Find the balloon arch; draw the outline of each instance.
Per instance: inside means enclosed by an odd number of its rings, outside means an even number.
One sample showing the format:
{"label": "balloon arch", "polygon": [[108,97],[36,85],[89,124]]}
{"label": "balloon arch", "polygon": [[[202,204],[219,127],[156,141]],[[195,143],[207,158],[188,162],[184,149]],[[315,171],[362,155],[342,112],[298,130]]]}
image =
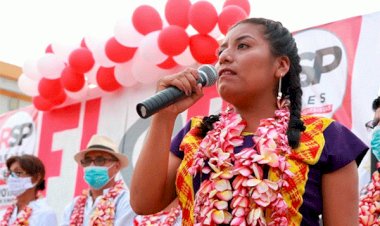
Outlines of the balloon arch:
{"label": "balloon arch", "polygon": [[248,0],[226,0],[220,13],[214,7],[209,1],[199,1],[192,3],[188,0],[166,0],[164,16],[168,25],[164,27],[163,18],[157,10],[148,5],[141,5],[135,9],[131,18],[117,21],[114,30],[114,35],[105,42],[101,42],[88,37],[82,39],[80,46],[68,49],[63,46],[51,44],[47,47],[43,56],[38,59],[26,61],[23,66],[23,73],[18,80],[18,86],[23,92],[32,97],[34,106],[41,111],[48,111],[55,107],[64,104],[67,100],[80,101],[85,99],[91,86],[106,92],[113,92],[123,87],[132,87],[139,83],[145,84],[156,82],[160,77],[185,67],[201,64],[213,64],[217,61],[216,50],[218,46],[218,37],[224,35],[230,26],[238,21],[247,17],[250,13],[250,5]]}

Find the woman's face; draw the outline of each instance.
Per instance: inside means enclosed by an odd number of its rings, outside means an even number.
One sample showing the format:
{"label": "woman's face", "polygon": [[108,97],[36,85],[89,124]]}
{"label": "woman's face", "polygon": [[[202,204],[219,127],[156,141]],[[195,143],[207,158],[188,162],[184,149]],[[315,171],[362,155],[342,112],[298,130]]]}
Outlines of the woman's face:
{"label": "woman's face", "polygon": [[31,177],[32,181],[32,183],[36,183],[38,179],[38,176],[36,175],[30,175],[20,166],[19,162],[15,161],[10,167],[10,174],[12,174],[18,177]]}
{"label": "woman's face", "polygon": [[257,25],[245,23],[237,26],[228,32],[224,41],[220,47],[219,56],[219,60],[216,66],[219,75],[217,83],[219,94],[227,101],[235,105],[246,104],[250,102],[254,102],[255,98],[275,98],[274,91],[274,87],[277,83],[275,76],[278,65],[275,57],[271,54],[269,42],[263,38],[263,33],[264,29],[261,25]]}

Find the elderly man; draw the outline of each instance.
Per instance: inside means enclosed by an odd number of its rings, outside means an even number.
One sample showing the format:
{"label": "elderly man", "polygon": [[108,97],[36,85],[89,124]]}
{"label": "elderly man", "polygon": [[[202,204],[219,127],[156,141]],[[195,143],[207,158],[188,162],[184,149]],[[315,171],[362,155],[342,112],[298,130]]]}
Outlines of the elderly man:
{"label": "elderly man", "polygon": [[[112,140],[107,137],[99,135],[94,135],[88,144],[86,149],[81,151],[74,156],[75,161],[84,168],[84,178],[89,187],[89,191],[85,190],[81,196],[75,197],[73,201],[65,208],[62,225],[78,226],[113,225],[133,225],[133,219],[136,215],[131,208],[129,201],[129,193],[126,189],[122,180],[115,181],[115,177],[120,170],[128,165],[128,158],[119,152],[117,146]],[[119,221],[123,218],[123,222]]]}

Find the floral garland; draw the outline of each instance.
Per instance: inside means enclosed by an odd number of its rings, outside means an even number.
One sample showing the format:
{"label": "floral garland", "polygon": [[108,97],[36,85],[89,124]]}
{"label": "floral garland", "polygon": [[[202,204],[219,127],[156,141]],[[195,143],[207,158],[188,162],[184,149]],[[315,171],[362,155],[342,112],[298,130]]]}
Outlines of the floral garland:
{"label": "floral garland", "polygon": [[[97,204],[95,210],[91,216],[90,221],[90,225],[94,226],[113,225],[115,214],[115,205],[114,200],[120,193],[124,188],[122,180],[116,182],[114,187],[110,189],[106,195],[103,195]],[[81,195],[76,202],[70,218],[70,226],[82,226],[84,218],[84,210],[86,202],[88,195],[88,190],[84,190]]]}
{"label": "floral garland", "polygon": [[[29,217],[31,216],[32,212],[32,208],[26,205],[23,209],[17,216],[16,221],[11,225],[14,226],[28,226],[29,224]],[[14,210],[16,206],[17,205],[12,205],[7,208],[2,220],[1,219],[0,226],[8,226],[9,221]]]}
{"label": "floral garland", "polygon": [[[28,221],[32,213],[32,208],[27,205],[26,205],[20,213],[18,214],[16,219],[12,226],[27,226],[29,225],[29,221]],[[3,218],[0,222],[0,226],[8,226],[8,224],[13,212],[16,207],[16,205],[11,205],[9,206],[8,206],[3,217]],[[41,191],[38,191],[36,197],[38,199],[43,198],[43,195]]]}
{"label": "floral garland", "polygon": [[[214,129],[209,131],[201,143],[190,171],[193,176],[198,172],[209,175],[208,179],[203,181],[195,198],[195,219],[198,224],[263,225],[288,225],[288,220],[286,216],[287,206],[280,192],[283,187],[288,187],[287,178],[291,177],[290,167],[285,158],[291,151],[286,134],[290,114],[287,108],[275,110],[275,118],[262,119],[253,139],[255,145],[249,148],[245,148],[238,153],[234,154],[234,147],[242,146],[244,137],[242,133],[246,126],[246,122],[242,119],[240,115],[230,110],[221,114],[220,120],[214,123]],[[281,175],[279,181],[272,181],[264,178],[264,167],[270,167],[276,174]],[[264,216],[269,213],[271,222],[267,222]]]}
{"label": "floral garland", "polygon": [[151,225],[160,226],[170,226],[174,225],[175,221],[181,213],[181,209],[179,205],[175,208],[171,208],[170,211],[162,211],[154,214],[143,216],[142,217],[140,223],[135,217],[134,224],[136,226],[153,226]]}
{"label": "floral garland", "polygon": [[[380,176],[379,171],[375,171],[372,175],[372,179],[370,183],[364,187],[362,191],[363,195],[360,196],[359,203],[359,225],[361,226],[380,225]],[[378,165],[378,170],[379,168],[379,162]]]}

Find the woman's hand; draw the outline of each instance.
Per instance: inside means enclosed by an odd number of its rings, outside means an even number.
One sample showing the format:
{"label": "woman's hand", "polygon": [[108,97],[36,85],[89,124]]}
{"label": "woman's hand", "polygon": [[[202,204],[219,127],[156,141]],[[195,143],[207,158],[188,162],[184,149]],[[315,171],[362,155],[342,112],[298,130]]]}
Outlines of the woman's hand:
{"label": "woman's hand", "polygon": [[171,86],[173,86],[184,92],[185,96],[171,105],[159,111],[158,113],[163,114],[172,114],[177,115],[187,109],[191,106],[199,99],[203,96],[202,85],[197,83],[199,77],[197,69],[192,68],[188,68],[181,72],[171,75],[166,76],[162,78],[158,81],[157,87],[157,91],[163,90]]}

